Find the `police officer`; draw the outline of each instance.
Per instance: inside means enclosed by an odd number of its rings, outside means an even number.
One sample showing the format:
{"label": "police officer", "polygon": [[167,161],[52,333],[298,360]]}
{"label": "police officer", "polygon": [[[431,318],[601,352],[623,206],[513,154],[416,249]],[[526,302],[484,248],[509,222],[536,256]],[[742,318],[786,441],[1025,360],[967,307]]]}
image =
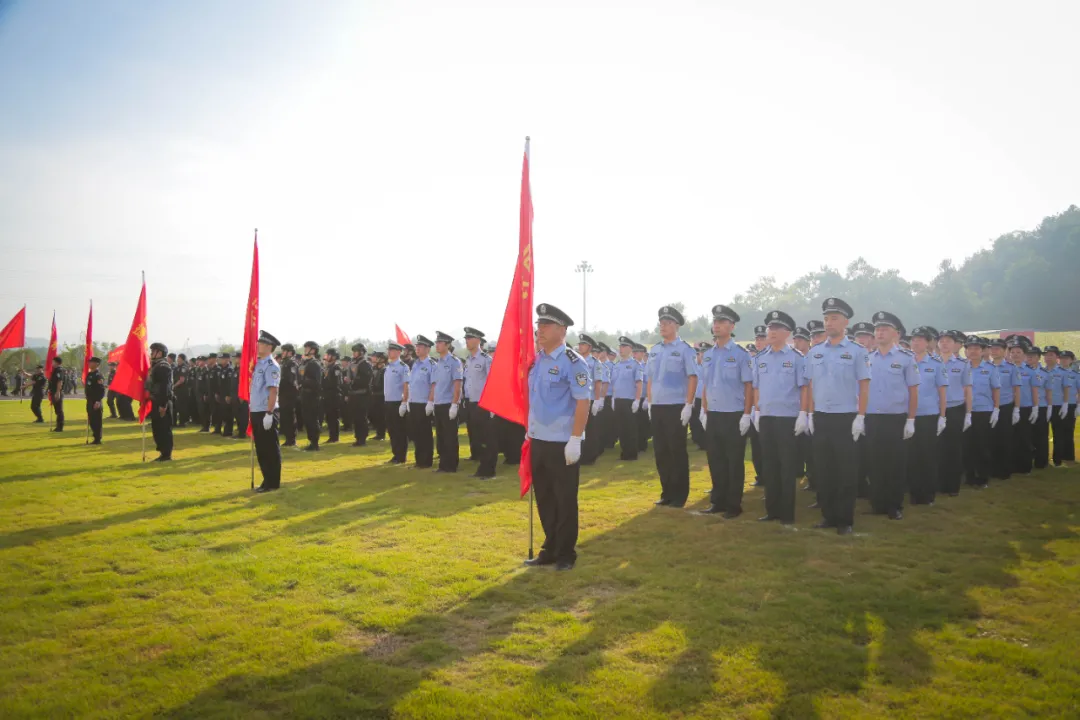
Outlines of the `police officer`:
{"label": "police officer", "polygon": [[564,312],[551,305],[541,304],[536,308],[539,350],[529,373],[529,407],[528,430],[531,441],[531,466],[538,513],[546,538],[537,556],[524,562],[529,566],[555,565],[557,571],[573,569],[577,557],[579,464],[582,442],[590,409],[591,390],[594,386],[587,363],[565,344],[566,329],[574,323]]}
{"label": "police officer", "polygon": [[814,319],[807,322],[806,328],[810,336],[810,346],[816,345],[826,340],[826,331],[824,321]]}
{"label": "police officer", "polygon": [[415,469],[423,469],[432,468],[434,455],[434,445],[432,433],[432,417],[434,413],[434,401],[430,398],[436,363],[429,355],[433,343],[423,335],[418,335],[414,340],[417,355],[410,369],[404,392],[404,402],[408,410],[409,421],[414,448]]}
{"label": "police officer", "polygon": [[388,354],[389,360],[383,376],[383,392],[385,400],[384,415],[391,444],[392,456],[387,464],[400,465],[406,463],[409,437],[405,419],[408,407],[404,393],[409,373],[409,367],[401,360],[402,346],[391,341],[388,345]]}
{"label": "police officer", "polygon": [[608,381],[603,364],[596,358],[599,348],[598,343],[589,335],[582,333],[579,337],[577,347],[578,352],[584,360],[589,370],[589,376],[593,382],[591,397],[593,398],[582,447],[581,465],[592,465],[603,452],[604,448],[601,439],[601,423],[599,417],[606,391],[605,383]]}
{"label": "police officer", "polygon": [[175,408],[174,425],[181,427],[186,427],[188,416],[188,406],[187,399],[189,395],[189,389],[186,384],[188,379],[190,369],[187,362],[186,354],[178,354],[176,363],[173,367],[174,385],[173,389],[175,400]]}
{"label": "police officer", "polygon": [[222,406],[223,437],[234,437],[234,423],[236,412],[236,400],[238,395],[239,375],[238,369],[234,360],[235,355],[228,353],[223,353],[218,357],[221,362],[222,372],[220,377]]}
{"label": "police officer", "polygon": [[189,373],[187,385],[189,387],[192,422],[199,425],[199,432],[203,432],[205,405],[203,400],[205,392],[206,376],[206,360],[204,356],[197,356],[194,361],[194,366]]}
{"label": "police officer", "polygon": [[614,419],[620,451],[620,459],[626,461],[636,461],[638,456],[638,430],[636,417],[641,404],[643,372],[641,365],[632,357],[634,343],[630,338],[623,336],[619,338],[619,359],[611,368],[610,386],[612,391]]}
{"label": "police officer", "polygon": [[1047,374],[1043,384],[1049,398],[1050,412],[1049,421],[1053,434],[1053,450],[1052,455],[1053,467],[1058,468],[1065,466],[1072,438],[1067,419],[1070,415],[1069,405],[1075,403],[1075,374],[1059,365],[1061,352],[1057,346],[1047,346],[1042,349]]}
{"label": "police officer", "polygon": [[704,389],[704,384],[701,380],[701,375],[703,368],[702,363],[705,352],[711,348],[710,343],[700,342],[694,346],[695,352],[695,368],[699,378],[697,383],[691,418],[689,425],[692,442],[701,450],[707,450],[704,425],[702,423],[702,397]]}
{"label": "police officer", "polygon": [[1039,397],[1042,391],[1042,378],[1031,365],[1026,362],[1026,351],[1031,347],[1024,337],[1023,341],[1017,338],[1008,342],[1008,353],[1011,361],[1018,369],[1021,384],[1016,393],[1016,400],[1020,413],[1019,421],[1014,428],[1013,437],[1013,472],[1026,475],[1031,473],[1034,453],[1033,440],[1033,432],[1039,411]]}
{"label": "police officer", "polygon": [[44,420],[41,409],[43,399],[45,395],[45,391],[47,380],[44,371],[44,365],[39,364],[31,377],[32,384],[31,391],[31,399],[30,408],[35,417],[35,423],[44,423]]}
{"label": "police officer", "polygon": [[384,381],[386,362],[386,354],[381,351],[375,351],[370,354],[373,362],[371,386],[371,396],[369,402],[369,410],[368,417],[369,423],[375,434],[374,439],[378,441],[385,440],[386,436]]}
{"label": "police officer", "polygon": [[429,394],[429,402],[434,403],[434,418],[439,459],[437,473],[455,473],[458,468],[460,452],[457,419],[460,406],[463,376],[462,362],[450,352],[454,338],[444,332],[436,331],[436,351],[438,355]]}
{"label": "police officer", "polygon": [[947,425],[946,413],[947,409],[946,392],[949,382],[944,364],[928,352],[934,330],[926,325],[911,330],[911,345],[919,376],[918,399],[914,435],[907,442],[907,481],[912,505],[933,505],[938,484],[939,437]]}
{"label": "police officer", "polygon": [[207,402],[208,410],[206,422],[207,431],[220,435],[222,418],[221,413],[221,381],[222,373],[218,353],[213,352],[208,355],[207,380]]}
{"label": "police officer", "polygon": [[105,395],[105,388],[104,379],[99,370],[100,358],[92,356],[89,360],[89,371],[86,378],[84,391],[86,402],[86,408],[89,426],[93,436],[92,444],[101,445],[103,410],[102,402]]}
{"label": "police officer", "polygon": [[167,359],[167,347],[161,343],[152,343],[150,347],[151,365],[147,383],[151,405],[150,417],[153,437],[160,456],[153,462],[166,462],[172,460],[173,443],[172,424],[172,391],[173,385],[172,368]]}
{"label": "police officer", "polygon": [[62,358],[56,355],[52,360],[53,366],[49,380],[48,389],[49,399],[55,414],[55,426],[51,431],[58,432],[62,432],[64,428],[64,413],[63,406],[64,390],[63,386],[64,380],[64,370],[62,366]]}
{"label": "police officer", "polygon": [[1072,373],[1072,392],[1071,399],[1067,405],[1067,412],[1064,419],[1063,437],[1066,441],[1063,459],[1066,463],[1075,462],[1075,430],[1077,410],[1077,399],[1080,394],[1080,373],[1075,365],[1075,354],[1069,350],[1061,352],[1060,359],[1061,367],[1068,373]]}
{"label": "police officer", "polygon": [[320,451],[319,444],[321,433],[321,424],[319,420],[320,406],[320,394],[323,383],[323,370],[318,358],[319,350],[318,344],[313,341],[306,341],[304,345],[304,358],[299,370],[301,387],[300,398],[304,424],[309,444],[302,450],[310,452]]}
{"label": "police officer", "polygon": [[971,368],[967,361],[957,356],[957,352],[966,342],[965,334],[957,330],[949,330],[939,335],[938,343],[939,357],[943,364],[949,384],[946,389],[946,426],[941,436],[939,468],[939,491],[953,497],[958,495],[964,470],[964,458],[965,432],[971,427],[972,387]]}
{"label": "police officer", "polygon": [[1014,427],[1020,422],[1021,416],[1020,408],[1016,401],[1017,393],[1022,384],[1019,368],[1006,358],[1007,344],[1005,340],[999,338],[989,342],[990,361],[997,370],[1000,384],[1000,403],[999,408],[1002,418],[996,425],[992,433],[992,477],[1003,480],[1011,477],[1013,462],[1013,439]]}
{"label": "police officer", "polygon": [[[764,487],[763,474],[764,473],[760,438],[757,428],[752,424],[748,434],[751,450],[751,458],[755,474],[754,487]],[[754,341],[752,345],[753,349],[747,348],[753,358],[767,348],[767,329],[765,325],[754,326]]]}
{"label": "police officer", "polygon": [[257,358],[252,371],[249,392],[253,442],[263,480],[255,490],[259,493],[280,489],[281,469],[281,451],[278,442],[278,395],[281,378],[280,367],[271,355],[280,342],[267,331],[260,331],[257,346]]}
{"label": "police officer", "polygon": [[107,393],[107,402],[110,412],[110,419],[114,419],[119,417],[117,413],[116,402],[117,393],[110,388],[115,377],[117,364],[116,362],[108,362],[109,371],[107,379],[107,383],[110,387]]}
{"label": "police officer", "polygon": [[200,433],[210,433],[215,409],[215,403],[214,399],[217,369],[216,353],[210,353],[206,356],[200,391],[200,413],[202,426]]}
{"label": "police officer", "polygon": [[745,478],[745,453],[746,435],[752,426],[751,417],[753,402],[753,367],[749,353],[735,342],[732,336],[734,328],[741,318],[733,309],[723,305],[715,305],[712,309],[712,330],[714,345],[704,355],[698,381],[705,387],[702,396],[702,424],[705,432],[708,462],[712,483],[709,506],[701,514],[723,513],[724,519],[734,519],[742,513],[742,501]]}
{"label": "police officer", "polygon": [[[869,481],[870,469],[870,445],[864,433],[857,442],[857,454],[858,458],[857,475],[857,498],[870,498],[870,485]],[[869,322],[858,322],[851,326],[852,339],[865,348],[868,353],[874,349],[876,344],[873,324]]]}
{"label": "police officer", "polygon": [[[814,487],[813,456],[812,436],[808,431],[798,437],[797,443],[798,449],[797,472],[797,478],[806,478],[807,483],[803,490],[812,491]],[[792,336],[792,344],[796,351],[803,357],[805,366],[811,343],[811,334],[807,327],[797,326]],[[819,506],[816,502],[809,507],[817,509]]]}
{"label": "police officer", "polygon": [[870,370],[867,350],[847,336],[848,324],[854,313],[850,305],[840,298],[830,297],[821,303],[825,340],[811,347],[806,364],[809,393],[808,429],[813,438],[815,478],[822,520],[814,526],[823,529],[835,528],[840,535],[852,534],[859,476],[858,440],[865,434],[865,420],[869,399]]}
{"label": "police officer", "polygon": [[674,307],[664,305],[658,311],[661,342],[651,348],[647,368],[649,410],[654,439],[654,456],[661,484],[661,496],[656,505],[678,508],[684,507],[689,491],[689,466],[686,429],[691,417],[698,379],[694,349],[678,336],[678,328],[685,324],[682,314]]}
{"label": "police officer", "polygon": [[1041,364],[1042,350],[1037,346],[1031,346],[1025,350],[1026,365],[1034,372],[1033,385],[1039,388],[1038,398],[1035,404],[1036,413],[1035,420],[1032,426],[1032,461],[1034,469],[1045,469],[1049,463],[1049,417],[1050,413],[1049,394],[1046,384],[1048,377],[1048,372]]}
{"label": "police officer", "polygon": [[986,356],[990,342],[984,338],[972,335],[965,341],[965,350],[972,378],[972,403],[971,424],[965,436],[965,460],[967,484],[983,489],[987,487],[991,476],[993,463],[992,432],[999,420],[1000,380],[997,370]]}
{"label": "police officer", "polygon": [[353,357],[349,375],[349,409],[352,414],[354,438],[353,446],[365,446],[369,430],[368,421],[370,406],[372,384],[374,380],[374,369],[366,357],[367,349],[362,343],[357,343],[352,346]]}
{"label": "police officer", "polygon": [[299,365],[295,357],[295,347],[290,343],[286,343],[281,347],[280,379],[278,393],[281,432],[284,436],[283,447],[296,447],[296,431],[297,425],[303,426],[303,418],[299,417],[300,383]]}
{"label": "police officer", "polygon": [[337,443],[339,439],[340,425],[339,427],[341,397],[343,378],[342,368],[338,365],[339,354],[336,348],[330,347],[325,352],[325,367],[322,382],[322,410],[325,415],[328,432],[327,444]]}
{"label": "police officer", "polygon": [[759,521],[779,521],[787,526],[793,523],[795,514],[795,496],[798,454],[797,436],[808,431],[809,396],[804,359],[786,342],[795,328],[795,321],[785,311],[773,310],[766,315],[767,338],[768,346],[755,357],[753,378],[755,411],[753,416],[760,434],[764,466],[765,499],[766,513]]}
{"label": "police officer", "polygon": [[651,436],[651,425],[648,412],[648,379],[646,373],[646,362],[648,354],[648,348],[639,343],[634,343],[633,348],[634,359],[641,371],[642,379],[642,386],[641,399],[635,414],[637,427],[638,452],[644,452],[648,446],[648,440]]}
{"label": "police officer", "polygon": [[484,338],[484,333],[472,327],[464,327],[464,333],[468,355],[465,360],[464,385],[465,396],[469,406],[467,421],[467,430],[470,443],[471,454],[479,463],[474,477],[487,480],[495,477],[498,452],[498,437],[497,426],[492,413],[481,408],[478,404],[483,394],[492,363],[492,357],[481,349]]}

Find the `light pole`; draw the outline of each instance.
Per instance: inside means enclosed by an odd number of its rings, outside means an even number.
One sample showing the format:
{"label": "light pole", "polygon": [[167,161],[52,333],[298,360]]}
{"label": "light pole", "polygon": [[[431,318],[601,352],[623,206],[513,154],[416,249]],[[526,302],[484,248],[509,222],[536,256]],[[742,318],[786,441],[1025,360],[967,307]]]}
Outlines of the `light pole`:
{"label": "light pole", "polygon": [[582,331],[585,331],[586,327],[587,309],[587,295],[586,291],[587,287],[587,275],[593,271],[593,267],[584,259],[579,265],[575,267],[575,272],[581,273],[583,277],[583,301],[582,324]]}

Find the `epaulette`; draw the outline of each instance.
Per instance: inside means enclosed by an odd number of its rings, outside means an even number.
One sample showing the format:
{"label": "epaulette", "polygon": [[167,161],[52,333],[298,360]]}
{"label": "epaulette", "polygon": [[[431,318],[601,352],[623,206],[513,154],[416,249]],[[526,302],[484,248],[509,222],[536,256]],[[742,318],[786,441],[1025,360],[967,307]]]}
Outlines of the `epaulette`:
{"label": "epaulette", "polygon": [[573,350],[569,346],[565,346],[565,353],[572,363],[576,363],[580,360],[580,356]]}
{"label": "epaulette", "polygon": [[898,346],[898,348],[901,352],[910,356],[914,356],[914,353],[910,350]]}
{"label": "epaulette", "polygon": [[943,363],[943,362],[939,356],[928,354],[927,357],[939,363]]}
{"label": "epaulette", "polygon": [[486,358],[490,358],[490,355],[483,351],[480,351],[480,355]]}

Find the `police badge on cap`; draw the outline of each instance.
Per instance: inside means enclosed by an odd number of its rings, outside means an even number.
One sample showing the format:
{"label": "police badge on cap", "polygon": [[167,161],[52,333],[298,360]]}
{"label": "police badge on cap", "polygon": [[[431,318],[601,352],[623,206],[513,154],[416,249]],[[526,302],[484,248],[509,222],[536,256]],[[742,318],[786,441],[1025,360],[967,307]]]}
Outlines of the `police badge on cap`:
{"label": "police badge on cap", "polygon": [[712,311],[713,320],[727,320],[737,324],[740,320],[739,315],[732,309],[726,306],[718,304],[718,305],[713,306]]}
{"label": "police badge on cap", "polygon": [[833,297],[829,297],[822,304],[822,309],[823,315],[834,313],[843,315],[845,318],[850,319],[853,317],[853,310],[850,305],[841,299]]}
{"label": "police badge on cap", "polygon": [[574,322],[567,314],[558,308],[550,304],[542,303],[536,307],[538,323],[556,324],[565,327],[573,326]]}
{"label": "police badge on cap", "polygon": [[658,312],[658,316],[659,320],[669,319],[678,325],[681,326],[685,324],[684,318],[676,308],[669,306],[662,306]]}
{"label": "police badge on cap", "polygon": [[783,311],[775,310],[767,314],[765,320],[766,326],[778,326],[790,331],[794,331],[795,327],[795,323],[792,317]]}

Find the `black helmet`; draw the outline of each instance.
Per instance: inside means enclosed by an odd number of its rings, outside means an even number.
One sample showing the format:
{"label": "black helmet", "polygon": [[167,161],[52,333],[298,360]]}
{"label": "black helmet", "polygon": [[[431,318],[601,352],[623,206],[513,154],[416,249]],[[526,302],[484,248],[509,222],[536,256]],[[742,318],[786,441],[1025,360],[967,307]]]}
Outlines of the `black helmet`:
{"label": "black helmet", "polygon": [[160,351],[164,355],[168,355],[168,349],[166,345],[162,343],[155,342],[151,344],[149,348],[152,355],[153,351]]}

